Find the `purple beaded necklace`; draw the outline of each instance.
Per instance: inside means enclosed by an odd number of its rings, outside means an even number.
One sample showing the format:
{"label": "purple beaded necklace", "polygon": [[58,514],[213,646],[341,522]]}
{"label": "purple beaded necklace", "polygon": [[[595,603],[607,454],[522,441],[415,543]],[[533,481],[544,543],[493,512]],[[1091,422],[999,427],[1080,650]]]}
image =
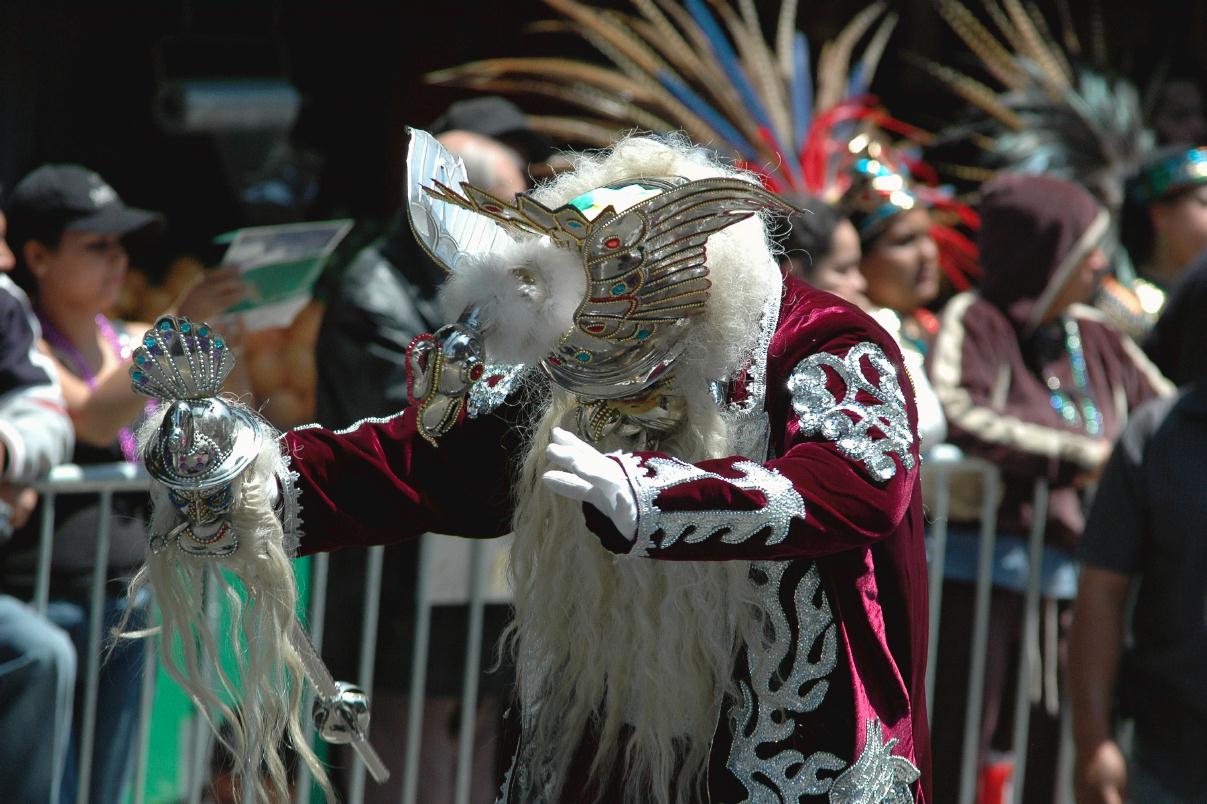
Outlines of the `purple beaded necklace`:
{"label": "purple beaded necklace", "polygon": [[[37,313],[45,339],[49,345],[61,354],[71,365],[78,377],[84,381],[90,390],[95,390],[98,383],[95,373],[91,370],[79,349],[39,310]],[[113,351],[123,362],[131,357],[131,348],[123,340],[107,317],[98,313],[95,318],[95,323],[105,341]],[[137,449],[135,439],[131,428],[127,426],[121,429],[118,434],[118,442],[124,459],[130,463],[136,462]]]}

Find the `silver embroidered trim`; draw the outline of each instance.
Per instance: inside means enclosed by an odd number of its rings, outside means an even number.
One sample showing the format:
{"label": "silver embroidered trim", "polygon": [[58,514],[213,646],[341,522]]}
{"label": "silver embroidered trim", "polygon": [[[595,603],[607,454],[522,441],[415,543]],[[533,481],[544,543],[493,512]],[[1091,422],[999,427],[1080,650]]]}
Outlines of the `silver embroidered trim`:
{"label": "silver embroidered trim", "polygon": [[[406,408],[395,413],[382,417],[369,417],[363,418],[344,428],[329,431],[335,435],[344,435],[355,431],[365,424],[386,424],[404,415],[406,411]],[[309,423],[293,427],[289,432],[297,432],[315,429],[323,429],[323,425],[319,423]]]}
{"label": "silver embroidered trim", "polygon": [[884,741],[880,722],[874,719],[867,720],[865,746],[858,759],[835,779],[829,793],[829,803],[834,804],[913,804],[914,798],[909,786],[920,777],[920,770],[906,758],[890,753],[897,742],[896,738]]}
{"label": "silver embroidered trim", "polygon": [[299,483],[300,474],[292,469],[292,456],[282,449],[281,458],[274,473],[280,489],[279,516],[283,530],[283,545],[287,555],[293,558],[297,555],[303,535],[303,524],[301,498],[301,491]]}
{"label": "silver embroidered trim", "polygon": [[[771,528],[765,543],[770,546],[781,542],[787,537],[792,518],[805,519],[804,501],[788,479],[775,470],[750,461],[737,461],[731,466],[744,477],[726,478],[673,458],[651,458],[642,463],[634,454],[616,451],[610,455],[619,461],[637,498],[637,531],[631,555],[646,556],[651,549],[665,549],[680,540],[690,544],[699,543],[719,534],[722,542],[728,544],[743,543],[765,528]],[[767,500],[763,508],[752,511],[712,510],[664,512],[654,503],[660,493],[672,487],[704,479],[716,479],[742,489],[761,491]],[[663,534],[661,541],[655,544],[654,537],[660,530]]]}
{"label": "silver embroidered trim", "polygon": [[[501,405],[517,386],[527,367],[522,364],[509,365],[499,364],[488,364],[481,380],[471,384],[467,400],[467,417],[473,418],[490,413]],[[486,379],[495,376],[501,377],[493,386],[487,384]]]}
{"label": "silver embroidered trim", "polygon": [[516,769],[517,760],[519,752],[518,745],[516,750],[513,754],[507,770],[504,775],[499,794],[495,800],[495,804],[509,804],[513,775]]}
{"label": "silver embroidered trim", "polygon": [[[896,455],[907,469],[915,468],[915,460],[911,452],[916,437],[909,423],[904,394],[898,382],[895,367],[878,346],[865,341],[852,348],[843,359],[825,352],[812,355],[799,363],[789,376],[788,387],[802,432],[806,435],[820,434],[835,443],[842,454],[863,464],[871,477],[883,483],[896,475],[897,467],[891,456]],[[841,380],[845,388],[841,398],[829,391],[825,367],[830,368]],[[877,375],[876,383],[869,382],[861,368],[865,357]],[[855,400],[860,391],[878,400],[876,404],[867,405]],[[874,427],[880,435],[871,432]]]}
{"label": "silver embroidered trim", "polygon": [[[780,589],[784,573],[791,562],[754,562],[750,582],[755,586],[765,617],[765,644],[760,648],[748,646],[749,682],[739,681],[740,698],[729,711],[733,738],[726,766],[745,787],[749,804],[778,804],[798,801],[802,796],[826,794],[835,780],[819,776],[822,771],[833,773],[844,769],[846,762],[832,753],[819,751],[807,757],[795,749],[785,749],[765,759],[759,755],[764,746],[778,744],[790,738],[796,726],[793,716],[817,710],[829,689],[828,677],[837,665],[837,627],[815,563],[811,563],[792,594],[797,625],[794,631],[780,602]],[[791,653],[791,670],[781,678],[780,669]],[[817,661],[809,660],[816,653]]]}

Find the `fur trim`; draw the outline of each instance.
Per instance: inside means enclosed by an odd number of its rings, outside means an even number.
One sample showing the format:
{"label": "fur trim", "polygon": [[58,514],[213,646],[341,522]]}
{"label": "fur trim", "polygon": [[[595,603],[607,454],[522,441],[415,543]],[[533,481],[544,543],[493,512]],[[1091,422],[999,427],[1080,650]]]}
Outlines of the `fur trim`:
{"label": "fur trim", "polygon": [[492,363],[535,364],[555,348],[566,331],[573,327],[574,313],[585,297],[587,285],[581,256],[543,237],[509,241],[491,254],[470,262],[449,277],[441,291],[440,298],[447,320],[457,320],[465,309],[474,304],[485,310],[483,333],[487,357]]}

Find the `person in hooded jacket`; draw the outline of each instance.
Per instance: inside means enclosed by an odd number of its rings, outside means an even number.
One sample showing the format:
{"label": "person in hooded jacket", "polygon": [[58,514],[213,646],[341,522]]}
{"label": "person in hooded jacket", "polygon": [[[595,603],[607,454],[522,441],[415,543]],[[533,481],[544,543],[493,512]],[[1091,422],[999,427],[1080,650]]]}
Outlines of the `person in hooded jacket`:
{"label": "person in hooded jacket", "polygon": [[[947,418],[950,441],[971,455],[986,459],[1002,469],[1003,494],[998,510],[988,653],[980,747],[982,764],[988,755],[1005,691],[1014,687],[1009,679],[1011,636],[1018,628],[1028,576],[1026,534],[1030,533],[1035,480],[1046,479],[1050,486],[1041,577],[1048,645],[1055,645],[1058,604],[1076,594],[1076,571],[1073,552],[1085,523],[1083,494],[1100,473],[1130,412],[1149,399],[1172,392],[1172,386],[1129,339],[1115,330],[1088,303],[1109,263],[1101,245],[1108,228],[1108,214],[1085,190],[1054,177],[1001,174],[986,185],[982,192],[980,248],[984,276],[978,289],[955,296],[945,308],[928,369]],[[951,783],[951,791],[936,790],[936,800],[955,800],[966,693],[968,636],[971,632],[980,529],[975,523],[979,498],[963,512],[954,504],[948,542],[937,670],[934,732],[940,741],[951,741],[949,751],[936,745],[936,765],[952,761],[950,770],[935,769],[937,784]],[[1046,717],[1033,718],[1025,800],[1052,801],[1058,702],[1055,650],[1044,655]]]}

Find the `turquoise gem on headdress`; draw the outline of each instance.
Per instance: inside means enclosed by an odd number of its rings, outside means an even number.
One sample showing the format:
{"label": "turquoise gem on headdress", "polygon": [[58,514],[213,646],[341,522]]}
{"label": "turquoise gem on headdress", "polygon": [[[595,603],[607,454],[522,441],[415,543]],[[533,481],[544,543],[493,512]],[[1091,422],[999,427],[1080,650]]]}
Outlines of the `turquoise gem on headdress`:
{"label": "turquoise gem on headdress", "polygon": [[627,284],[622,282],[623,283],[618,283],[611,287],[610,292],[614,296],[618,296],[624,293],[627,289]]}
{"label": "turquoise gem on headdress", "polygon": [[223,349],[225,345],[223,340],[219,338],[215,338],[213,342],[213,347],[217,350]]}
{"label": "turquoise gem on headdress", "polygon": [[134,358],[135,363],[141,366],[146,364],[147,358],[145,354],[139,353]]}
{"label": "turquoise gem on headdress", "polygon": [[635,338],[640,341],[648,338],[652,334],[651,330],[643,329],[636,332]]}
{"label": "turquoise gem on headdress", "polygon": [[192,328],[191,323],[187,321],[182,321],[180,325],[180,331],[183,333],[189,333]]}
{"label": "turquoise gem on headdress", "polygon": [[575,359],[582,363],[590,362],[591,358],[591,354],[585,351],[580,351],[575,355]]}
{"label": "turquoise gem on headdress", "polygon": [[209,329],[206,325],[201,325],[198,329],[197,336],[203,337],[207,337],[209,333]]}
{"label": "turquoise gem on headdress", "polygon": [[159,329],[164,332],[171,331],[173,328],[172,320],[168,319],[162,319],[159,325]]}
{"label": "turquoise gem on headdress", "polygon": [[131,373],[131,378],[137,382],[141,383],[145,381],[145,375],[140,371],[136,370]]}
{"label": "turquoise gem on headdress", "polygon": [[154,338],[150,336],[144,337],[143,343],[147,348],[151,348],[155,346],[156,342]]}

